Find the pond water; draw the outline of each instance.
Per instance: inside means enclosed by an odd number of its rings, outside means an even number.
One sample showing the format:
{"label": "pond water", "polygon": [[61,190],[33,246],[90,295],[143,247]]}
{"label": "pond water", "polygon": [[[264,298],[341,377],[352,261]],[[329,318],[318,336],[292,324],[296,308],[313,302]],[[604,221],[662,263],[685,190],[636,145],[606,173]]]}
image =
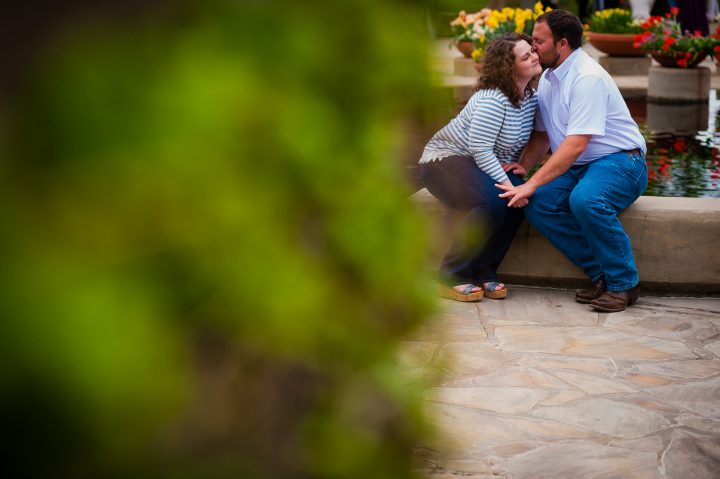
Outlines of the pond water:
{"label": "pond water", "polygon": [[649,182],[645,195],[652,196],[697,197],[720,197],[720,104],[715,90],[711,90],[709,104],[678,107],[667,105],[648,105],[644,100],[638,101],[628,100],[628,105],[633,116],[645,134],[648,146],[647,162]]}

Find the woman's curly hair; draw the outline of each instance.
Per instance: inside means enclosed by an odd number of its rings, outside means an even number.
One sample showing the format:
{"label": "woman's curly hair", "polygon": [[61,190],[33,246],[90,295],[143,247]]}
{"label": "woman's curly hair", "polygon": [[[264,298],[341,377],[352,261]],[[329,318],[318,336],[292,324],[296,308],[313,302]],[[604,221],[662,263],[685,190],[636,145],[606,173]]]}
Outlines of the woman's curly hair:
{"label": "woman's curly hair", "polygon": [[[523,40],[532,45],[532,39],[524,33],[507,33],[493,40],[489,45],[484,56],[482,72],[475,87],[475,91],[482,89],[492,89],[497,88],[501,90],[515,107],[519,107],[522,100],[517,89],[515,74],[515,58],[513,50],[516,43]],[[525,96],[529,97],[534,94],[540,74],[529,82],[525,91]]]}

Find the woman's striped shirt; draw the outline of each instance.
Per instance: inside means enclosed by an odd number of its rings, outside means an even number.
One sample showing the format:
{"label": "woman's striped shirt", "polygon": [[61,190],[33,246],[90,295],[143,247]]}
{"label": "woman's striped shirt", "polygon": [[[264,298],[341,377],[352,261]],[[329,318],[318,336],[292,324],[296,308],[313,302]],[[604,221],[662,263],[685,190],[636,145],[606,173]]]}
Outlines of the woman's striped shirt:
{"label": "woman's striped shirt", "polygon": [[470,99],[461,113],[434,135],[425,148],[419,163],[425,163],[455,155],[472,156],[480,169],[499,183],[509,180],[500,163],[517,162],[533,128],[533,121],[537,105],[537,95],[526,97],[519,108],[515,108],[505,95],[498,89],[478,90]]}

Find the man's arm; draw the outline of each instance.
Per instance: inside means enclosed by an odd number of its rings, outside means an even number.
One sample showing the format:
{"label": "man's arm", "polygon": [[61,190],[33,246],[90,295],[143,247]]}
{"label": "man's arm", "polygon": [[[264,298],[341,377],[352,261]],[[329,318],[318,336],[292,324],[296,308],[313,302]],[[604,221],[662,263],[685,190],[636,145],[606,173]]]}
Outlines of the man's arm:
{"label": "man's arm", "polygon": [[[548,183],[564,173],[584,151],[590,139],[591,135],[570,135],[565,138],[558,148],[538,171],[525,183],[516,187],[509,188],[505,185],[495,185],[505,192],[499,195],[502,198],[509,198],[508,206],[512,206],[519,201],[530,197],[538,187]],[[522,160],[525,161],[525,155]]]}

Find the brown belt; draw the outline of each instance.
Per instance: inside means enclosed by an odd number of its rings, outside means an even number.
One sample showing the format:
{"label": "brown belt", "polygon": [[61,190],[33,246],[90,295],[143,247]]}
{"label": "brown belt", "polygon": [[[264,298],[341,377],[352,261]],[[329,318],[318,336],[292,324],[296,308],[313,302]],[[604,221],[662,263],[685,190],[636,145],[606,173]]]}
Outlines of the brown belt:
{"label": "brown belt", "polygon": [[635,148],[636,149],[628,150],[623,150],[624,153],[627,153],[631,155],[641,155],[641,151],[639,149]]}

